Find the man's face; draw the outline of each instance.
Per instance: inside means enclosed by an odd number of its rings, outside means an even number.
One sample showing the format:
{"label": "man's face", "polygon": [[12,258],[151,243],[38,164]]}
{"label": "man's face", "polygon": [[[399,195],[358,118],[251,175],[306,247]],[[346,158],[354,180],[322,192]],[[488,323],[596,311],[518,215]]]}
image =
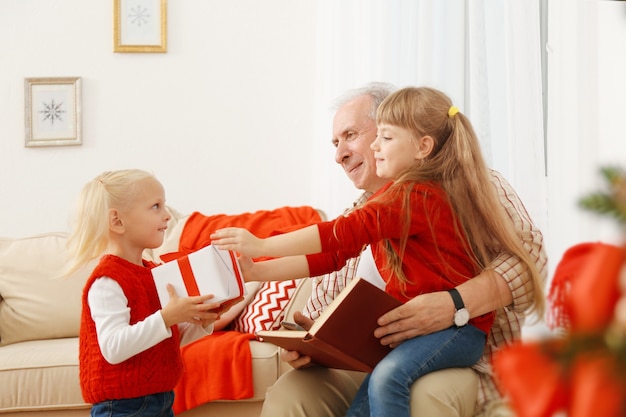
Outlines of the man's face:
{"label": "man's face", "polygon": [[337,110],[333,122],[333,135],[332,142],[336,149],[335,161],[341,165],[349,178],[358,189],[374,192],[381,188],[388,180],[380,178],[376,175],[376,165],[373,152],[370,146],[376,138],[376,123],[369,115],[372,107],[372,98],[366,95],[357,98],[345,104]]}

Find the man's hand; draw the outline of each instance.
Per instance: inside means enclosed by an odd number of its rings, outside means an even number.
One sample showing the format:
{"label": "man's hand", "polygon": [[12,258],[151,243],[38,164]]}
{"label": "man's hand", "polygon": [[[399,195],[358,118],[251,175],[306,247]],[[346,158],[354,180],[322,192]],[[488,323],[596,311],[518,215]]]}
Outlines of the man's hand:
{"label": "man's hand", "polygon": [[390,311],[379,318],[378,323],[381,327],[377,328],[374,333],[377,338],[381,338],[381,344],[395,347],[405,340],[415,337],[428,334],[448,328],[452,325],[455,311],[453,301],[448,293],[443,291],[419,295],[400,306]]}
{"label": "man's hand", "polygon": [[[304,356],[299,353],[301,352],[293,351],[285,351],[287,350],[281,352],[281,359],[285,362],[289,363],[289,365],[296,369],[300,369],[308,367],[312,365],[311,358],[308,356]],[[306,330],[309,330],[313,323],[313,321],[299,312],[294,312],[294,321],[301,326]]]}

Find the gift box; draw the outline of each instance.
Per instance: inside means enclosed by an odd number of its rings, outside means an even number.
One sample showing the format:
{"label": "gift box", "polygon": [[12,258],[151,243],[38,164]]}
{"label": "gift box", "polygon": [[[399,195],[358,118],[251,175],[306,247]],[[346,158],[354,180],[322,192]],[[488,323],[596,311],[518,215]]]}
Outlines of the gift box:
{"label": "gift box", "polygon": [[225,302],[245,295],[245,286],[239,263],[234,252],[217,249],[214,245],[210,245],[201,249],[182,256],[153,268],[152,273],[162,307],[169,302],[169,295],[165,284],[172,283],[179,297],[213,294],[214,298],[210,299],[206,303]]}

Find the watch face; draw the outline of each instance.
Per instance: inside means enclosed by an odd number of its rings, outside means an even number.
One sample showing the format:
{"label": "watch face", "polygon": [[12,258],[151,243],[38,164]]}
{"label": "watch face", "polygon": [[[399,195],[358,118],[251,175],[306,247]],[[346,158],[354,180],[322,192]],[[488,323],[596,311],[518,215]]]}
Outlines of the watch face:
{"label": "watch face", "polygon": [[466,325],[469,321],[470,316],[468,310],[464,308],[461,309],[456,311],[455,315],[454,316],[454,321],[455,325],[459,327],[462,326]]}

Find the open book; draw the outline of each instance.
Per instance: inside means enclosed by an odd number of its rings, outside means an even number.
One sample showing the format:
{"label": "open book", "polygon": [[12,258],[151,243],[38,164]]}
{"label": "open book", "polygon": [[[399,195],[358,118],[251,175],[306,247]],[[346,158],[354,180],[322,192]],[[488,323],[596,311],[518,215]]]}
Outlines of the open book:
{"label": "open book", "polygon": [[321,314],[309,331],[295,330],[260,331],[255,334],[259,340],[272,343],[289,350],[294,350],[311,357],[313,362],[331,368],[371,372],[374,367],[391,349],[387,346],[382,345],[373,333],[378,326],[377,319],[387,312],[401,305],[401,302],[366,280],[355,277]]}
{"label": "open book", "polygon": [[238,261],[234,252],[217,249],[214,245],[210,245],[201,249],[155,267],[151,270],[161,304],[165,306],[170,298],[165,284],[169,283],[173,285],[179,297],[213,294],[214,298],[206,303],[223,302],[222,306],[227,306],[228,302],[245,295],[245,285]]}

